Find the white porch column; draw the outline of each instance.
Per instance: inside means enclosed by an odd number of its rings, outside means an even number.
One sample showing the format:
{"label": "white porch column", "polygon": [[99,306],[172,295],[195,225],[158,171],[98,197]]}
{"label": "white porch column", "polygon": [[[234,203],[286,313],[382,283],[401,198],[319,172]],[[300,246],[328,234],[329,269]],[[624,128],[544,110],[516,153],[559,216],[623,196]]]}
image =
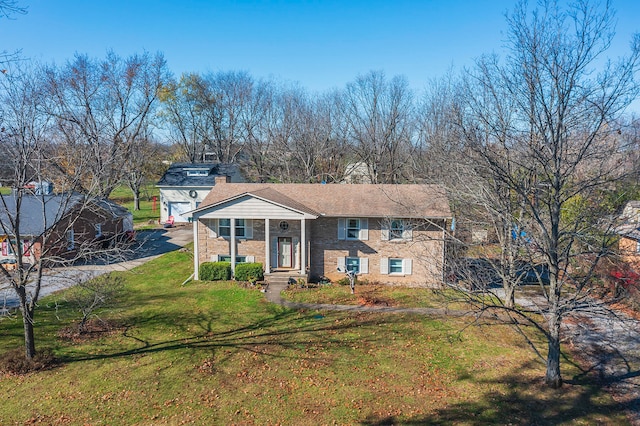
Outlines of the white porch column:
{"label": "white porch column", "polygon": [[306,219],[302,218],[301,221],[301,233],[300,244],[301,244],[300,251],[300,274],[306,274],[307,246],[306,239],[307,241],[306,234]]}
{"label": "white porch column", "polygon": [[236,255],[236,243],[235,218],[230,218],[230,240],[231,248],[230,252],[231,256],[231,267],[232,277],[236,276],[235,275]]}
{"label": "white porch column", "polygon": [[269,218],[265,218],[265,263],[264,270],[266,274],[270,273],[270,266],[271,268],[270,261],[271,258],[270,253],[270,222]]}
{"label": "white porch column", "polygon": [[193,217],[192,221],[193,225],[194,250],[194,280],[199,280],[199,252],[198,229],[198,218]]}

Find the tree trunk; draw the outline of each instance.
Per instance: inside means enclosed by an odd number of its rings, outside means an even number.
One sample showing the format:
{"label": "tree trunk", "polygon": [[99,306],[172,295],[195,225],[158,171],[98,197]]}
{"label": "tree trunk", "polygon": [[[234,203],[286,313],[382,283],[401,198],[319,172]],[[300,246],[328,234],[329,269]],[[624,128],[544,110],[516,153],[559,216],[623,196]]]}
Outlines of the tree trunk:
{"label": "tree trunk", "polygon": [[140,209],[140,192],[139,190],[135,190],[133,191],[134,201],[134,205],[133,210],[135,211],[139,211]]}
{"label": "tree trunk", "polygon": [[504,285],[505,293],[505,297],[504,302],[506,307],[510,309],[514,308],[515,304],[515,287],[513,284],[509,283],[506,285]]}
{"label": "tree trunk", "polygon": [[556,312],[552,312],[549,322],[548,347],[548,352],[546,366],[546,371],[545,380],[546,384],[552,388],[558,388],[562,386],[562,380],[560,370],[560,320]]}
{"label": "tree trunk", "polygon": [[17,291],[20,301],[20,310],[22,315],[25,343],[25,357],[32,360],[35,355],[35,342],[33,320],[33,310],[29,308],[26,298],[26,289],[23,287],[17,287]]}

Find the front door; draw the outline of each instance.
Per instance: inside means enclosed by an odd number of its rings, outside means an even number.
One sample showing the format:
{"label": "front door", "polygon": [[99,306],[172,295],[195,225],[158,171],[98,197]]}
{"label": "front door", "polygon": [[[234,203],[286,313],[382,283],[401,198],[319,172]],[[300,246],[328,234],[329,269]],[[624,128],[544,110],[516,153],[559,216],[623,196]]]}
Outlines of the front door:
{"label": "front door", "polygon": [[289,237],[278,237],[278,268],[292,268],[292,239]]}

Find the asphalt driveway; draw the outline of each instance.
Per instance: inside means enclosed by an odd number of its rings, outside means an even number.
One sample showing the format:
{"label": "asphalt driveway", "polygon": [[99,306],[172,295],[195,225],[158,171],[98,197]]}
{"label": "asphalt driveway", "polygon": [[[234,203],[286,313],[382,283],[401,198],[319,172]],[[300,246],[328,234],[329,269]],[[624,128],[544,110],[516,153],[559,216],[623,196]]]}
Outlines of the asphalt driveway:
{"label": "asphalt driveway", "polygon": [[[102,274],[114,271],[125,271],[136,267],[163,254],[180,248],[193,240],[192,226],[183,226],[174,228],[145,231],[138,232],[136,237],[137,241],[132,250],[123,257],[116,260],[112,259],[105,259],[67,267],[49,269],[43,277],[40,294],[42,297],[72,286]],[[12,309],[20,305],[13,289],[2,283],[0,287],[0,316]]]}

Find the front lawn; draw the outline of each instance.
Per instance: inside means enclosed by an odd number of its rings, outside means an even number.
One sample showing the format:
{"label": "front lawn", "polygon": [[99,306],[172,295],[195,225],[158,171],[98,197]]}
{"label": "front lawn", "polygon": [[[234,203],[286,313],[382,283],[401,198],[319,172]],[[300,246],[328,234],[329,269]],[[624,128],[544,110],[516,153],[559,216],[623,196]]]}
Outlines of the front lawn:
{"label": "front lawn", "polygon": [[[191,253],[177,250],[125,274],[126,287],[114,307],[100,312],[97,324],[109,325],[110,331],[72,340],[60,336],[80,317],[60,294],[43,300],[36,317],[38,347],[51,347],[62,363],[53,369],[22,376],[4,374],[0,380],[0,424],[9,424],[257,424],[317,425],[322,424],[516,424],[627,424],[617,404],[598,387],[581,381],[553,391],[541,385],[544,367],[521,338],[506,325],[485,322],[468,327],[470,319],[393,314],[290,310],[268,303],[261,292],[243,288],[232,282],[193,282],[179,286],[191,272]],[[1,318],[0,355],[20,345],[22,326],[18,318]],[[566,379],[581,373],[567,360],[563,366]]]}
{"label": "front lawn", "polygon": [[304,303],[352,305],[387,307],[416,308],[432,308],[436,309],[445,307],[451,310],[460,310],[468,307],[463,301],[457,300],[455,291],[444,289],[413,288],[372,284],[355,285],[355,294],[351,294],[350,286],[336,283],[330,284],[311,284],[307,287],[303,286],[297,286],[290,288],[283,292],[283,297],[289,301]]}

